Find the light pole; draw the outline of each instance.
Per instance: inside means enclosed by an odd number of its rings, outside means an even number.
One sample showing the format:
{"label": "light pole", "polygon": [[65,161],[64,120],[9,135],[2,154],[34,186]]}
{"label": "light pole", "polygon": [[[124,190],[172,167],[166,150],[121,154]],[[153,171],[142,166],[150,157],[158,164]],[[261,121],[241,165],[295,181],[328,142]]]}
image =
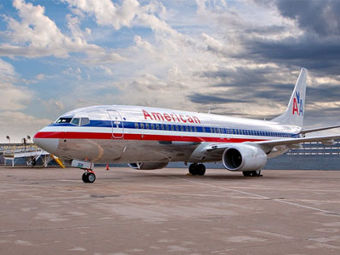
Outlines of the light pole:
{"label": "light pole", "polygon": [[24,149],[26,152],[26,147],[27,139],[24,137],[22,140],[24,145]]}
{"label": "light pole", "polygon": [[9,142],[10,144],[10,136],[7,135],[6,138]]}

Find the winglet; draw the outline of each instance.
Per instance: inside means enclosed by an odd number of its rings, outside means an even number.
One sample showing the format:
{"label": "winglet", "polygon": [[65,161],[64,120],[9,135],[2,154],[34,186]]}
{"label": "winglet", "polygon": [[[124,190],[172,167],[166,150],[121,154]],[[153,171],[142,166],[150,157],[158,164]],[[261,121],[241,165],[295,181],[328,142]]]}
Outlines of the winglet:
{"label": "winglet", "polygon": [[286,110],[283,114],[271,120],[282,124],[300,126],[302,129],[303,123],[304,112],[306,89],[307,70],[308,69],[302,68],[299,76],[296,82],[295,87],[292,94]]}

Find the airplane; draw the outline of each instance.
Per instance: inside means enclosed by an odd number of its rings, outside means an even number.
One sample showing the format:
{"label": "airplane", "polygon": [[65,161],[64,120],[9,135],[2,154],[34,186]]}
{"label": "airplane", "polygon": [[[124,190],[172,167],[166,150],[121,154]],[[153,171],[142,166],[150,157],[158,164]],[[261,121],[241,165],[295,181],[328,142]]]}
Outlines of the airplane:
{"label": "airplane", "polygon": [[205,162],[222,162],[226,170],[242,172],[244,176],[261,176],[261,171],[269,158],[275,157],[286,152],[290,149],[299,147],[301,142],[320,141],[326,144],[332,143],[335,139],[339,139],[340,135],[326,136],[305,137],[306,133],[334,128],[340,126],[331,126],[314,129],[303,129],[303,124],[305,101],[307,70],[302,68],[285,112],[270,121],[249,119],[225,116],[220,115],[150,107],[122,105],[105,105],[80,108],[63,114],[53,123],[41,129],[34,137],[34,143],[43,149],[64,160],[72,160],[72,166],[78,167],[84,170],[82,177],[83,182],[92,183],[97,179],[93,167],[94,163],[126,163],[131,167],[138,170],[150,170],[163,168],[167,166],[169,162],[181,162],[190,163],[188,171],[192,175],[204,175],[206,171]]}

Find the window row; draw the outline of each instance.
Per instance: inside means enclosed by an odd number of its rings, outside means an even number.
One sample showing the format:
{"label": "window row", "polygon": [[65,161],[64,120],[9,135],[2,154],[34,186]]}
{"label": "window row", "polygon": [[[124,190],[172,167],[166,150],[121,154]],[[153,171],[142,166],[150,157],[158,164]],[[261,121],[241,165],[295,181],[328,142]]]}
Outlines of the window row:
{"label": "window row", "polygon": [[137,129],[158,130],[171,131],[192,132],[215,133],[225,134],[244,135],[262,136],[283,137],[289,137],[292,135],[285,133],[265,131],[252,130],[234,129],[221,128],[207,127],[186,126],[182,125],[172,125],[162,124],[142,123],[135,123],[135,128]]}

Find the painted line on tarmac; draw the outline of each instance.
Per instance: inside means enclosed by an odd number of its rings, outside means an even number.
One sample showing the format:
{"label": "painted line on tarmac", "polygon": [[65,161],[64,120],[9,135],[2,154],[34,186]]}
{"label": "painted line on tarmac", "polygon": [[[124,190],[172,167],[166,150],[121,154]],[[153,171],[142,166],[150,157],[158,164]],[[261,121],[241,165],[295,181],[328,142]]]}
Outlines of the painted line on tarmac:
{"label": "painted line on tarmac", "polygon": [[333,216],[339,216],[340,218],[340,213],[333,211],[326,210],[301,204],[297,203],[298,202],[293,202],[282,199],[278,199],[272,198],[258,194],[250,192],[241,191],[236,189],[229,188],[211,184],[199,181],[190,180],[186,178],[174,177],[188,182],[189,182],[203,185],[211,187],[234,192],[247,195],[249,196],[256,197],[260,199],[269,200],[277,202],[294,206],[302,208],[320,212]]}

